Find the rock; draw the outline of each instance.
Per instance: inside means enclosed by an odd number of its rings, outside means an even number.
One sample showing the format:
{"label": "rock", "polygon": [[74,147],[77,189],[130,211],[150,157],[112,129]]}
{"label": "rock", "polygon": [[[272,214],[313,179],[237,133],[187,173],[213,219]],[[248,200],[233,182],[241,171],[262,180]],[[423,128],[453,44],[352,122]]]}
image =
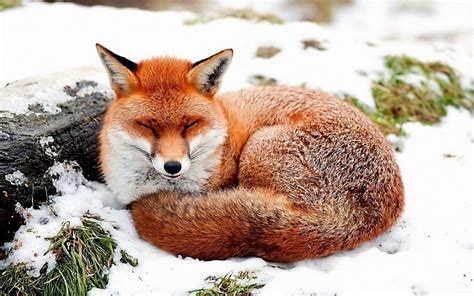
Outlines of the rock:
{"label": "rock", "polygon": [[[47,172],[54,163],[68,160],[75,161],[81,166],[84,176],[90,180],[101,180],[100,174],[98,170],[97,137],[102,119],[108,103],[113,97],[104,78],[97,79],[100,72],[77,71],[72,74],[69,72],[64,74],[60,73],[55,76],[42,77],[14,82],[0,90],[0,246],[5,242],[11,240],[15,232],[24,220],[15,210],[17,203],[24,207],[36,207],[48,200],[48,196],[55,194],[55,189]],[[48,105],[52,100],[56,105]],[[16,99],[18,104],[11,104]],[[28,110],[22,110],[26,105]]]}

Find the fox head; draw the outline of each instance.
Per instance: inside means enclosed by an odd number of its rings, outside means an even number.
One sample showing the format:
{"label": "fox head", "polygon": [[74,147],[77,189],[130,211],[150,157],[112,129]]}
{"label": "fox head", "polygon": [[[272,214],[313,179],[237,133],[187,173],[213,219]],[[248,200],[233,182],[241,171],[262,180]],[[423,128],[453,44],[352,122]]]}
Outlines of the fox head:
{"label": "fox head", "polygon": [[97,43],[98,54],[108,74],[111,86],[117,96],[106,113],[100,137],[101,151],[101,167],[107,183],[123,203],[128,203],[145,194],[161,191],[199,192],[220,160],[220,149],[226,138],[226,121],[218,102],[214,97],[221,84],[223,75],[230,64],[233,52],[230,48],[194,63],[190,61],[166,57],[149,59],[136,63],[114,53]]}

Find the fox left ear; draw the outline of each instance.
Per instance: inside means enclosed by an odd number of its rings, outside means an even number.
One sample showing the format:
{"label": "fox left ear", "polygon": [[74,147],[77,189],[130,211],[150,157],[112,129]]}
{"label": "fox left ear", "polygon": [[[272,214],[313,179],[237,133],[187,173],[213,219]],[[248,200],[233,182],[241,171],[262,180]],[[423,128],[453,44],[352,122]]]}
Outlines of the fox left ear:
{"label": "fox left ear", "polygon": [[207,58],[194,63],[192,68],[187,75],[188,82],[196,88],[201,94],[212,96],[217,92],[221,84],[223,76],[230,64],[232,59],[233,53],[233,49],[226,49]]}
{"label": "fox left ear", "polygon": [[133,90],[138,84],[138,79],[134,73],[137,67],[137,64],[125,58],[114,53],[103,46],[97,43],[96,45],[97,51],[102,62],[107,71],[110,81],[112,88],[116,92],[117,96],[130,94]]}

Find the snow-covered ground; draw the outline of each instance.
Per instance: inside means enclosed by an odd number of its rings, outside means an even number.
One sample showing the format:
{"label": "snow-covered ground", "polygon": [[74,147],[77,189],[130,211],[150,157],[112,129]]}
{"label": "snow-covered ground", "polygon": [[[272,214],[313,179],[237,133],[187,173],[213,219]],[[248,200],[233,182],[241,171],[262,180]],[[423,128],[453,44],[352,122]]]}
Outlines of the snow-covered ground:
{"label": "snow-covered ground", "polygon": [[[5,262],[0,262],[0,268],[12,262],[29,261],[37,268],[53,258],[42,256],[48,245],[44,238],[55,235],[64,219],[76,224],[86,211],[101,215],[105,220],[102,224],[119,241],[119,247],[139,259],[137,268],[119,262],[120,253],[116,254],[117,264],[110,270],[110,282],[106,290],[93,289],[90,293],[94,295],[163,294],[179,294],[204,286],[204,279],[210,275],[224,275],[230,271],[251,270],[257,272],[258,280],[266,285],[259,292],[264,295],[288,295],[375,293],[387,292],[408,294],[459,293],[469,294],[473,292],[473,172],[474,120],[468,112],[451,109],[440,125],[427,126],[415,123],[404,126],[408,134],[402,152],[397,154],[406,188],[406,209],[398,224],[387,234],[353,251],[341,253],[322,259],[305,261],[290,265],[274,265],[257,258],[246,258],[207,262],[186,258],[177,258],[153,247],[138,238],[127,210],[121,208],[104,185],[85,180],[72,169],[59,165],[51,170],[63,172],[57,186],[62,195],[54,197],[51,207],[23,210],[29,222],[17,232],[14,243],[16,249]],[[233,63],[224,80],[223,90],[237,89],[248,85],[248,76],[262,74],[277,79],[279,83],[311,87],[337,94],[350,94],[373,106],[370,84],[376,72],[383,72],[383,55],[405,53],[423,60],[441,60],[457,68],[467,85],[474,78],[472,58],[468,52],[397,42],[378,41],[363,35],[348,34],[338,27],[322,28],[312,23],[291,23],[276,25],[228,19],[190,26],[183,25],[183,21],[194,16],[188,12],[151,12],[132,9],[116,9],[101,7],[86,8],[68,4],[49,5],[33,3],[0,13],[0,85],[33,75],[48,74],[40,79],[45,89],[26,88],[24,94],[0,89],[0,111],[24,112],[29,102],[48,102],[48,111],[55,111],[55,104],[68,98],[62,95],[62,86],[83,79],[98,80],[100,89],[107,89],[105,73],[100,67],[94,45],[97,41],[116,52],[134,60],[155,55],[167,54],[198,60],[230,46],[235,52]],[[255,58],[257,46],[277,46],[283,50],[271,59]],[[303,39],[315,39],[325,46],[325,50],[303,49]],[[48,73],[68,70],[57,74]],[[53,209],[57,216],[51,215]]]}

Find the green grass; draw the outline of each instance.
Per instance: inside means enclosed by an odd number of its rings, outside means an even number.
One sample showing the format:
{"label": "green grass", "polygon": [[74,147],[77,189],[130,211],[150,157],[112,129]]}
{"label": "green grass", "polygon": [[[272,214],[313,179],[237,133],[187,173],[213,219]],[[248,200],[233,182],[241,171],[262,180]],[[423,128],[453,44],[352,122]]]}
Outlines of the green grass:
{"label": "green grass", "polygon": [[0,11],[3,11],[7,9],[17,7],[21,5],[20,1],[18,0],[0,0]]}
{"label": "green grass", "polygon": [[0,295],[40,295],[42,291],[42,284],[45,280],[45,276],[43,272],[39,277],[32,277],[29,273],[29,267],[25,263],[21,263],[16,265],[12,265],[3,270],[0,271]]}
{"label": "green grass", "polygon": [[242,271],[235,275],[231,272],[222,277],[211,276],[206,279],[206,282],[213,286],[212,287],[189,291],[190,294],[197,296],[207,296],[230,295],[251,295],[254,290],[261,289],[265,285],[260,283],[254,283],[258,276],[253,272],[246,271]]}
{"label": "green grass", "polygon": [[[363,104],[356,98],[346,96],[345,100],[361,110],[374,122],[378,125],[384,134],[404,135],[403,124],[409,122],[420,122],[424,124],[431,124],[439,122],[442,117],[446,115],[448,106],[466,109],[472,113],[474,104],[473,89],[463,89],[460,83],[460,77],[453,68],[440,62],[424,63],[411,57],[402,55],[400,56],[385,56],[385,65],[389,73],[388,77],[382,77],[372,83],[372,92],[375,104],[375,109]],[[421,79],[415,84],[406,82],[407,75],[415,75]]]}
{"label": "green grass", "polygon": [[252,9],[248,8],[244,8],[242,9],[227,9],[223,10],[218,13],[212,15],[202,16],[198,16],[195,18],[183,21],[185,25],[191,25],[208,23],[215,20],[220,19],[231,17],[232,18],[236,18],[243,19],[256,22],[267,22],[275,24],[284,24],[283,20],[279,17],[273,14],[267,13],[260,13]]}
{"label": "green grass", "polygon": [[60,230],[51,240],[50,247],[46,253],[53,253],[56,258],[56,264],[48,273],[44,267],[38,277],[31,276],[28,267],[23,263],[9,266],[5,269],[0,271],[0,295],[86,295],[91,288],[105,288],[108,282],[108,269],[112,266],[114,253],[118,243],[111,237],[110,233],[101,227],[96,216],[86,215],[82,218],[82,226],[76,226],[72,227],[68,221],[64,222]]}

